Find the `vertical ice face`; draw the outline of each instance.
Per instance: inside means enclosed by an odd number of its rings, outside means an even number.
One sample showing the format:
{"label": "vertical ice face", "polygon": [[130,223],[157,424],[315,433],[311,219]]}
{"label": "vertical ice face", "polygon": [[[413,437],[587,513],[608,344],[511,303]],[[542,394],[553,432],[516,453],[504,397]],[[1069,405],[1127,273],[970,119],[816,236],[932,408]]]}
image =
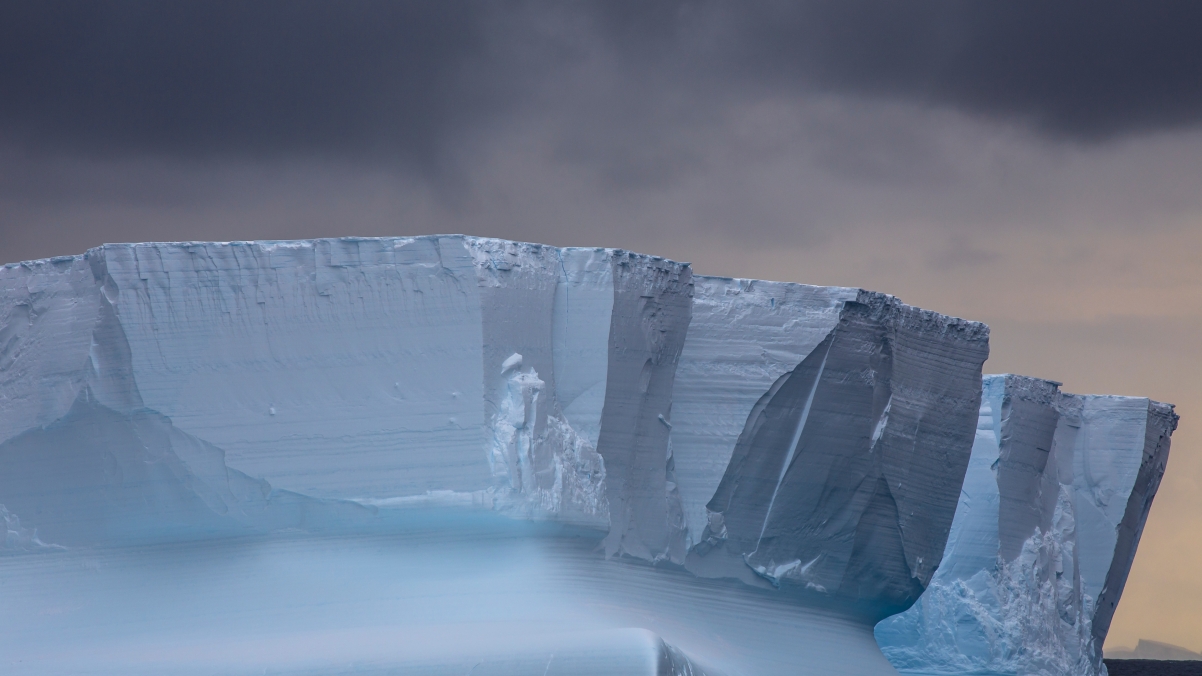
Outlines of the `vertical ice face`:
{"label": "vertical ice face", "polygon": [[320,497],[384,498],[433,490],[480,490],[490,485],[488,466],[482,454],[481,298],[472,259],[460,238],[352,239],[295,242],[108,245],[87,255],[127,337],[137,389],[145,406],[169,417],[176,426],[223,449],[231,465],[280,487]]}
{"label": "vertical ice face", "polygon": [[690,321],[693,291],[691,270],[683,264],[620,252],[613,257],[614,304],[609,339],[605,399],[598,448],[605,462],[610,514],[610,531],[605,543],[607,554],[624,554],[651,560],[669,559],[677,563],[683,562],[686,542],[682,508],[675,484],[669,435],[675,373]]}
{"label": "vertical ice face", "polygon": [[[465,241],[473,256],[479,281],[483,331],[484,415],[490,467],[493,474],[495,494],[502,508],[527,513],[555,514],[564,519],[603,526],[609,523],[604,464],[596,449],[602,419],[602,400],[593,392],[605,390],[606,345],[591,334],[608,334],[613,294],[612,274],[599,274],[602,263],[608,273],[609,251],[562,250],[540,245],[470,237]],[[574,416],[569,419],[559,392],[564,391]],[[572,299],[578,303],[576,316],[570,313]],[[575,274],[568,277],[566,258]]]}
{"label": "vertical ice face", "polygon": [[944,558],[927,591],[909,611],[881,622],[875,631],[881,647],[898,669],[923,673],[967,671],[1007,674],[1099,673],[1104,638],[1167,458],[1169,436],[1177,421],[1169,406],[1138,398],[1061,394],[1056,383],[1018,376],[986,376],[976,438]]}
{"label": "vertical ice face", "polygon": [[[651,559],[666,556],[671,542],[681,558],[680,509],[671,484],[668,434],[674,371],[689,321],[692,287],[688,265],[632,253],[603,249],[566,249],[462,236],[269,242],[106,245],[79,256],[5,266],[0,275],[0,399],[0,444],[48,426],[91,462],[77,429],[103,427],[114,445],[124,438],[132,448],[112,461],[140,468],[143,451],[178,469],[133,483],[173,485],[195,504],[206,480],[191,481],[163,432],[144,444],[135,417],[148,414],[172,432],[208,446],[230,472],[313,498],[395,506],[423,499],[490,506],[503,512],[609,528],[611,502],[620,505],[612,550]],[[8,478],[27,486],[57,469],[27,449],[9,457]],[[153,505],[155,500],[80,489],[98,500]],[[621,471],[607,484],[606,459]],[[112,480],[96,466],[95,482]],[[82,525],[68,540],[81,542]]]}
{"label": "vertical ice face", "polygon": [[[879,618],[908,607],[924,589],[942,553],[968,459],[973,424],[980,401],[980,368],[988,353],[988,327],[908,307],[886,295],[859,292],[854,300],[842,301],[834,323],[823,298],[808,297],[827,334],[802,333],[797,343],[802,360],[774,380],[750,410],[733,448],[713,442],[688,454],[729,453],[728,465],[708,506],[708,523],[685,566],[702,576],[735,578],[789,588],[818,601]],[[680,429],[681,439],[705,436],[704,429]]]}
{"label": "vertical ice face", "polygon": [[836,327],[844,302],[857,299],[858,289],[702,276],[694,276],[695,289],[690,327],[677,371],[672,413],[672,440],[676,479],[686,519],[690,546],[698,543],[707,524],[706,505],[713,496],[727,468],[736,443],[756,402],[779,378],[799,364]]}
{"label": "vertical ice face", "polygon": [[[0,269],[2,355],[0,367],[0,501],[18,547],[110,544],[133,541],[183,540],[299,527],[318,502],[296,494],[274,491],[267,482],[226,467],[223,451],[178,429],[168,418],[147,407],[140,393],[133,352],[119,308],[120,289],[107,272],[106,259],[98,254],[11,265]],[[324,504],[320,508],[334,516],[365,517],[354,505]]]}
{"label": "vertical ice face", "polygon": [[706,277],[696,289],[688,265],[616,250],[572,249],[459,236],[282,242],[107,245],[79,257],[5,267],[7,388],[7,436],[62,420],[82,401],[128,417],[144,410],[160,416],[173,430],[214,448],[231,470],[307,496],[387,505],[431,495],[457,495],[517,515],[555,518],[608,529],[607,553],[682,563],[701,573],[800,588],[881,609],[903,606],[924,586],[944,538],[965,453],[987,336],[985,327],[910,308],[887,296],[853,290]]}
{"label": "vertical ice face", "polygon": [[100,292],[87,261],[77,256],[7,265],[0,269],[0,442],[6,441],[30,428],[46,425],[66,414],[90,378],[95,379],[94,356],[93,332],[99,317]]}
{"label": "vertical ice face", "polygon": [[1171,434],[1176,429],[1178,418],[1171,405],[1140,398],[1105,396],[1075,396],[1081,404],[1081,420],[1074,459],[1074,491],[1076,499],[1083,594],[1095,599],[1095,611],[1092,618],[1094,661],[1100,660],[1102,647],[1132,564],[1151,506],[1167,465]]}
{"label": "vertical ice face", "polygon": [[558,264],[563,276],[557,286],[554,303],[553,348],[558,398],[567,422],[595,447],[598,443],[606,389],[611,318],[614,306],[614,294],[612,252],[604,249],[560,248]]}

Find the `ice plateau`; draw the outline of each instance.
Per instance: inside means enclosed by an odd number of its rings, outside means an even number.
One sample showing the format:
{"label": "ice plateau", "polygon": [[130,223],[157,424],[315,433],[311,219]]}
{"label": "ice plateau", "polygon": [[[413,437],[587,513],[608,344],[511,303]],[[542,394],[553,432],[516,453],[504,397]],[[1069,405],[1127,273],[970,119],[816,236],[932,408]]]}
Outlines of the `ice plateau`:
{"label": "ice plateau", "polygon": [[[1040,659],[1091,674],[1160,475],[1175,419],[1170,408],[1147,400],[1063,395],[1041,380],[981,378],[989,343],[987,326],[907,306],[891,296],[857,289],[695,276],[688,264],[612,249],[565,248],[461,236],[261,242],[124,244],[0,268],[0,511],[8,527],[0,559],[0,653],[9,673],[887,674],[902,669],[1012,668],[1034,645]],[[1045,613],[1038,636],[1012,620],[1033,607]]]}

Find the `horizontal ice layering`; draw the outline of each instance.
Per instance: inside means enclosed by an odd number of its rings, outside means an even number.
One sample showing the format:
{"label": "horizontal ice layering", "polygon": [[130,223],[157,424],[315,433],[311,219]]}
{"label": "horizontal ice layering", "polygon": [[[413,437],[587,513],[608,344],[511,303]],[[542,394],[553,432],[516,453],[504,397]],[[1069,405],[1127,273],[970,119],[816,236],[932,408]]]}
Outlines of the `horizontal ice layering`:
{"label": "horizontal ice layering", "polygon": [[[461,236],[273,242],[104,245],[85,254],[0,267],[0,509],[8,528],[3,550],[61,557],[111,546],[285,533],[351,534],[439,532],[496,533],[501,543],[487,556],[451,543],[429,556],[411,554],[411,580],[466,589],[506,572],[505,582],[431,610],[451,626],[477,627],[482,615],[528,637],[546,631],[519,611],[539,599],[543,622],[588,634],[560,645],[561,660],[612,640],[655,673],[795,673],[799,663],[814,673],[890,673],[872,638],[872,623],[932,596],[950,569],[947,557],[982,536],[963,519],[990,520],[965,507],[962,481],[981,481],[979,413],[999,386],[989,381],[982,401],[981,367],[988,354],[988,327],[907,306],[890,296],[855,289],[695,276],[687,264],[611,249],[561,248]],[[1096,514],[1076,502],[1073,571],[1091,605],[1084,633],[1105,631],[1156,483],[1146,478],[1124,484],[1132,460],[1109,450],[1132,433],[1124,400],[1083,399],[1077,409],[1057,398],[1055,427],[1077,419],[1099,447],[1081,480]],[[969,565],[984,570],[1000,551],[1013,559],[1050,534],[1046,501],[1024,459],[995,491],[994,528]],[[480,664],[541,664],[541,649],[515,640]],[[288,605],[267,599],[277,574],[251,571],[237,579],[272,579],[222,607]],[[19,638],[18,602],[0,622],[0,636],[44,657],[58,648]],[[546,545],[533,560],[513,533],[539,541],[582,540],[587,556]],[[392,589],[411,606],[429,594],[382,578],[372,588]],[[1172,413],[1140,399],[1165,427]],[[158,625],[191,627],[183,610]],[[1026,602],[1043,602],[1040,590],[1015,588]],[[915,639],[889,656],[919,654]],[[656,635],[601,633],[633,626]],[[586,578],[568,594],[557,584]],[[637,611],[611,619],[619,604]]]}
{"label": "horizontal ice layering", "polygon": [[940,567],[926,591],[914,607],[877,625],[876,634],[884,652],[899,670],[920,673],[984,673],[1024,675],[1089,674],[1101,672],[1102,646],[1134,557],[1139,538],[1166,465],[1170,437],[1178,421],[1170,406],[1142,398],[1061,394],[1058,383],[1019,376],[986,376],[975,443],[951,533]]}
{"label": "horizontal ice layering", "polygon": [[987,355],[987,327],[906,306],[888,296],[860,291],[710,278],[697,283],[693,321],[678,375],[673,444],[676,477],[694,543],[685,566],[700,576],[732,577],[786,588],[820,603],[833,602],[878,619],[908,607],[922,593],[943,551],[966,463],[979,398],[980,368]]}

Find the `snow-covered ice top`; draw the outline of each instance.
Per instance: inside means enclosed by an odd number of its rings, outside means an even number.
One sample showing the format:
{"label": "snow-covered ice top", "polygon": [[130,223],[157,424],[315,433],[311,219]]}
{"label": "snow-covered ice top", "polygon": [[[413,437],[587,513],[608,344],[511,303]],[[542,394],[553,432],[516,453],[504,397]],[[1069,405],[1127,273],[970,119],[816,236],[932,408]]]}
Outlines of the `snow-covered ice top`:
{"label": "snow-covered ice top", "polygon": [[925,593],[912,608],[879,624],[875,632],[882,649],[899,669],[919,673],[986,673],[1028,676],[1103,673],[1101,650],[1153,499],[1166,466],[1170,437],[1178,422],[1171,406],[1141,398],[1060,393],[1059,383],[1011,375],[986,377],[973,451],[943,561]]}

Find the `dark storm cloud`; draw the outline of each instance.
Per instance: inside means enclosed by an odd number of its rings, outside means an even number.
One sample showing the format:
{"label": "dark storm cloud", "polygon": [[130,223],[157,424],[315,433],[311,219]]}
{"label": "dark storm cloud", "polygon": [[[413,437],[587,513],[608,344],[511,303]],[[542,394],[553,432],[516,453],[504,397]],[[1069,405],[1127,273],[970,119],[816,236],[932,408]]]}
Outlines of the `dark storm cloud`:
{"label": "dark storm cloud", "polygon": [[779,79],[794,79],[820,87],[942,103],[986,115],[1015,116],[1053,133],[1088,138],[1198,123],[1202,115],[1202,3],[1190,1],[1100,2],[1085,0],[1043,0],[904,2],[857,0],[820,0],[793,5],[786,3],[745,12],[729,12],[729,19],[741,27],[741,50],[752,55],[743,63],[762,67]]}
{"label": "dark storm cloud", "polygon": [[[1088,140],[1195,123],[1202,119],[1202,2],[905,2],[846,0],[775,3],[653,1],[540,4],[467,2],[173,0],[169,2],[6,2],[0,9],[0,132],[10,144],[104,154],[142,152],[176,155],[367,155],[433,164],[448,139],[517,112],[549,84],[598,75],[570,70],[598,53],[607,54],[612,96],[577,124],[601,124],[605,117],[636,118],[661,86],[700,102],[781,91],[846,93],[950,106],[972,113],[1019,120],[1052,135]],[[643,89],[626,91],[623,83],[639,81]],[[570,86],[587,91],[592,83],[573,81]]]}
{"label": "dark storm cloud", "polygon": [[68,145],[90,151],[145,150],[187,154],[230,151],[258,154],[292,150],[369,152],[374,149],[420,156],[429,154],[439,134],[489,97],[489,82],[472,81],[469,63],[483,56],[484,44],[476,14],[463,1],[429,3],[200,0],[163,2],[9,2],[0,11],[0,113],[6,133],[18,141]]}

